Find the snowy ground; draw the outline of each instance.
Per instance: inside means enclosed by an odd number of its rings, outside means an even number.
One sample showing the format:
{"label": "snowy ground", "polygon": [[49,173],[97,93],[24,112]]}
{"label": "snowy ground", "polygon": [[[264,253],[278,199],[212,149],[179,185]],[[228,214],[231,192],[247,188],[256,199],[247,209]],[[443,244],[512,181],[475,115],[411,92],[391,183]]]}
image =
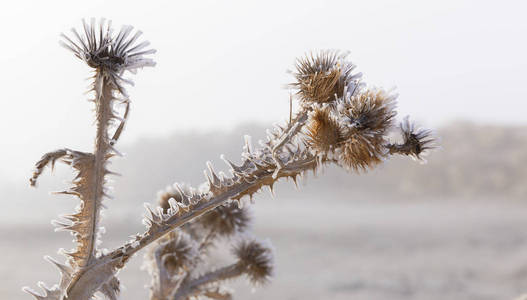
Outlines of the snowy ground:
{"label": "snowy ground", "polygon": [[[398,300],[423,299],[428,300],[513,299],[527,291],[527,204],[499,200],[482,202],[425,200],[418,202],[348,202],[307,199],[309,200],[266,199],[255,204],[255,232],[259,237],[271,239],[276,249],[276,277],[269,286],[252,291],[243,280],[231,284],[236,290],[235,299],[311,299]],[[50,223],[37,224],[33,221],[16,229],[11,223],[1,223],[0,299],[32,299],[19,289],[26,284],[36,288],[36,282],[41,280],[49,284],[56,282],[58,273],[41,258],[46,254],[54,254],[59,247],[71,248],[70,237],[64,233],[53,233]],[[143,287],[148,281],[147,273],[139,270],[142,258],[139,254],[119,276],[126,287],[122,294],[122,299],[132,300],[147,299],[147,292]],[[120,219],[114,222],[108,220],[106,240],[113,240],[107,246],[117,245],[127,235],[140,228],[139,220],[127,221]]]}

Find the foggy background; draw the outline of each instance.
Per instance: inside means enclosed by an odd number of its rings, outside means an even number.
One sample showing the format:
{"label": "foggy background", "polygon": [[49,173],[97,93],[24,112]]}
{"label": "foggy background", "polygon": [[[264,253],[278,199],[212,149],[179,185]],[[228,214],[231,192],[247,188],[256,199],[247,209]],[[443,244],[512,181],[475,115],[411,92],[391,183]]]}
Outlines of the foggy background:
{"label": "foggy background", "polygon": [[[73,210],[78,201],[49,195],[49,191],[63,190],[72,174],[65,166],[58,166],[51,177],[47,168],[37,189],[30,189],[28,180],[34,164],[44,152],[64,147],[91,152],[94,133],[92,104],[86,101],[89,69],[57,44],[59,33],[81,25],[80,18],[93,16],[111,19],[116,27],[128,23],[141,30],[157,51],[154,57],[158,64],[133,76],[136,86],[129,88],[132,102],[131,116],[117,148],[127,156],[113,160],[112,170],[124,175],[113,179],[115,200],[106,201],[104,247],[116,247],[129,236],[142,230],[143,202],[153,202],[157,191],[174,182],[202,183],[206,160],[212,160],[216,169],[225,170],[219,154],[238,162],[244,133],[252,135],[254,141],[264,137],[265,129],[289,116],[289,91],[283,87],[293,79],[286,71],[293,68],[295,58],[315,49],[346,49],[368,84],[397,89],[399,118],[409,114],[422,125],[436,129],[442,148],[429,156],[426,166],[405,158],[396,158],[367,174],[350,174],[335,168],[327,168],[315,178],[310,173],[295,190],[291,181],[278,184],[274,200],[266,191],[255,197],[253,231],[260,238],[270,238],[276,249],[276,277],[269,286],[252,291],[243,280],[233,282],[236,299],[514,299],[527,291],[527,135],[525,70],[527,66],[525,4],[512,1],[489,2],[483,1],[340,1],[236,2],[232,1],[154,2],[57,1],[11,3],[0,12],[0,31],[4,41],[0,50],[2,96],[0,114],[0,255],[0,299],[30,299],[19,289],[41,280],[50,285],[57,281],[58,272],[41,258],[46,254],[61,259],[56,249],[73,247],[68,233],[54,233],[49,221]],[[148,273],[139,270],[143,254],[139,254],[121,273],[122,299],[147,299]],[[217,258],[228,263],[228,256]]]}

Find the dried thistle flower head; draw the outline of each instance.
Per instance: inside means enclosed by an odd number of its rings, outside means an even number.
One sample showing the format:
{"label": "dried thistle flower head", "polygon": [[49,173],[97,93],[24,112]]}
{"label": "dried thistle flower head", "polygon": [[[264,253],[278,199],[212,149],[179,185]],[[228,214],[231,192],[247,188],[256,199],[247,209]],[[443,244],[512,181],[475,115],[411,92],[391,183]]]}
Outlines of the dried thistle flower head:
{"label": "dried thistle flower head", "polygon": [[238,245],[234,247],[233,252],[237,257],[239,266],[244,269],[244,272],[248,277],[251,283],[255,285],[260,285],[268,282],[273,273],[273,252],[271,247],[262,242],[257,241],[253,239],[246,239],[241,241]]}
{"label": "dried thistle flower head", "polygon": [[310,116],[310,120],[307,129],[307,142],[309,146],[318,153],[327,153],[335,149],[343,140],[343,136],[342,129],[336,119],[331,114],[331,109],[327,106],[323,108],[316,108]]}
{"label": "dried thistle flower head", "polygon": [[194,240],[186,233],[180,230],[176,230],[168,234],[160,243],[158,250],[160,254],[163,264],[172,275],[177,274],[182,269],[186,270],[194,265],[199,254],[197,246]]}
{"label": "dried thistle flower head", "polygon": [[360,134],[354,134],[350,137],[349,137],[342,147],[341,155],[339,159],[341,164],[351,170],[358,171],[363,171],[374,167],[382,162],[386,152],[382,144],[383,139],[377,138],[366,138]]}
{"label": "dried thistle flower head", "polygon": [[341,147],[341,154],[339,159],[342,164],[350,169],[358,171],[373,167],[383,161],[387,153],[385,146],[385,135],[393,125],[393,120],[396,114],[395,110],[395,95],[391,95],[382,90],[367,90],[350,97],[346,97],[339,105],[339,111],[341,115],[341,126],[345,128],[344,133],[344,141]]}
{"label": "dried thistle flower head", "polygon": [[422,155],[426,153],[427,150],[435,149],[437,147],[435,143],[436,139],[432,135],[432,131],[428,129],[416,128],[415,124],[410,121],[408,116],[400,123],[399,127],[403,140],[403,144],[390,144],[388,147],[391,155],[397,153],[407,155],[419,160],[422,160]]}
{"label": "dried thistle flower head", "polygon": [[395,109],[396,103],[395,99],[397,95],[392,95],[381,89],[368,89],[350,97],[346,100],[341,102],[340,110],[347,119],[347,127],[359,130],[385,134],[393,125],[393,120],[396,115]]}
{"label": "dried thistle flower head", "polygon": [[67,49],[71,50],[77,57],[87,63],[89,66],[102,72],[111,79],[115,86],[122,92],[124,91],[121,85],[122,82],[132,84],[132,82],[122,77],[124,71],[129,71],[134,73],[137,69],[148,66],[154,66],[155,62],[151,59],[144,56],[157,52],[153,49],[144,50],[151,44],[147,41],[135,44],[142,32],[137,30],[131,37],[130,35],[133,30],[133,26],[123,26],[117,35],[113,35],[113,30],[111,26],[111,21],[106,22],[105,19],[101,19],[98,27],[93,17],[89,25],[83,20],[84,37],[82,36],[73,28],[71,30],[77,42],[74,41],[64,34],[61,35],[64,40],[59,43]]}
{"label": "dried thistle flower head", "polygon": [[337,51],[329,50],[325,50],[313,55],[313,54],[297,60],[295,76],[297,81],[290,85],[298,90],[297,93],[303,102],[308,103],[325,103],[332,102],[341,97],[348,91],[353,90],[357,85],[357,80],[362,74],[353,74],[351,73],[355,66],[350,62],[343,60],[347,55]]}
{"label": "dried thistle flower head", "polygon": [[239,208],[235,202],[220,206],[209,212],[199,219],[199,221],[204,228],[211,230],[220,235],[227,236],[237,233],[243,233],[250,225],[250,215],[247,208]]}

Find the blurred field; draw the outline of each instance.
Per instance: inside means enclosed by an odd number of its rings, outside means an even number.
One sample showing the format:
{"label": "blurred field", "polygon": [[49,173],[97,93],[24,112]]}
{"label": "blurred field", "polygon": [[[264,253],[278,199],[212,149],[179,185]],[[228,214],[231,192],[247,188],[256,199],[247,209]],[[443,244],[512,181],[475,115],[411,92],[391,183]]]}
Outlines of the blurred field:
{"label": "blurred field", "polygon": [[[397,159],[366,176],[351,175],[329,168],[318,180],[310,177],[298,193],[289,184],[283,183],[276,188],[277,199],[273,199],[266,193],[259,195],[253,208],[255,234],[262,238],[270,238],[276,249],[276,276],[271,284],[253,292],[244,281],[232,282],[238,299],[352,299],[357,300],[460,299],[512,299],[527,292],[527,140],[525,128],[511,128],[458,124],[441,130],[443,149],[430,157],[430,164],[423,166],[409,160]],[[176,180],[185,179],[194,184],[200,183],[204,160],[217,158],[221,152],[232,158],[238,157],[242,133],[261,132],[258,126],[248,126],[228,134],[194,135],[181,135],[162,140],[145,140],[137,144],[122,147],[128,159],[116,161],[113,169],[125,175],[115,180],[115,200],[108,201],[104,221],[107,230],[103,246],[111,248],[120,244],[128,235],[143,230],[139,216],[143,213],[142,202],[153,200],[156,189]],[[60,258],[56,253],[58,248],[70,248],[72,244],[68,233],[53,233],[49,220],[61,213],[72,211],[77,202],[66,197],[53,198],[47,195],[48,190],[58,190],[68,171],[60,167],[55,177],[45,176],[38,190],[29,190],[24,183],[0,189],[3,207],[0,223],[0,281],[0,299],[31,299],[19,290],[26,285],[34,287],[39,280],[51,284],[57,281],[58,272],[42,258],[44,254]],[[122,272],[120,277],[125,287],[122,299],[136,300],[148,298],[144,286],[149,280],[146,272],[140,270],[142,255],[138,255]],[[222,249],[213,260],[220,264],[230,262],[227,249]],[[211,147],[202,147],[206,141]]]}
{"label": "blurred field", "polygon": [[[390,299],[394,300],[423,299],[512,299],[527,290],[527,208],[524,204],[503,202],[467,203],[428,201],[405,203],[366,203],[360,204],[332,203],[326,199],[287,200],[268,200],[255,205],[255,232],[259,237],[270,238],[276,249],[276,276],[271,284],[252,293],[244,280],[232,284],[236,289],[236,299]],[[0,299],[30,299],[19,290],[22,285],[34,285],[39,279],[49,283],[57,282],[57,271],[42,259],[43,254],[54,254],[58,246],[69,246],[69,239],[66,234],[52,233],[50,224],[40,226],[30,225],[16,229],[3,226],[1,248],[2,258]],[[146,272],[139,270],[143,255],[138,255],[120,275],[125,288],[122,299],[137,300],[147,299],[147,291],[143,288],[148,279]],[[135,230],[123,220],[115,224],[109,224],[105,239],[118,241]],[[229,257],[222,257],[220,261],[229,262]]]}

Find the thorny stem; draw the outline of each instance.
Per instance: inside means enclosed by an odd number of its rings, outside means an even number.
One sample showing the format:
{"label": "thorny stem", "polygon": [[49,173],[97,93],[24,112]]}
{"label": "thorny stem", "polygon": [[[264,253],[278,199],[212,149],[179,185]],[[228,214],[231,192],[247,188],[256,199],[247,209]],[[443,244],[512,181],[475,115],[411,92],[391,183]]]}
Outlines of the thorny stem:
{"label": "thorny stem", "polygon": [[308,117],[307,111],[304,108],[295,118],[294,120],[290,121],[286,129],[285,133],[272,148],[272,156],[274,160],[278,167],[276,169],[273,175],[273,178],[277,178],[278,172],[284,167],[281,161],[278,156],[278,150],[282,147],[294,137],[300,130],[305,123]]}
{"label": "thorny stem", "polygon": [[[122,268],[130,257],[169,232],[204,214],[221,205],[228,200],[248,190],[257,186],[273,177],[274,171],[268,170],[252,182],[243,181],[230,187],[223,192],[211,198],[207,201],[202,201],[182,214],[177,214],[172,216],[162,223],[156,230],[152,231],[147,230],[146,232],[138,236],[134,242],[129,242],[107,254],[103,256],[88,268],[95,268],[104,265],[115,263],[117,268]],[[316,156],[309,156],[306,158],[297,160],[287,164],[277,172],[279,176],[293,176],[305,171],[314,169],[318,164]],[[326,158],[325,163],[336,163],[336,161],[331,159]],[[188,276],[184,279],[188,280]]]}
{"label": "thorny stem", "polygon": [[[242,194],[252,188],[259,187],[265,182],[270,180],[274,173],[272,169],[263,172],[255,180],[250,182],[244,181],[233,185],[217,195],[213,195],[210,199],[200,201],[189,209],[183,211],[170,217],[157,226],[154,231],[149,229],[142,234],[137,236],[135,241],[126,243],[122,246],[94,260],[92,264],[86,266],[81,272],[77,273],[68,288],[68,295],[72,295],[83,292],[76,290],[77,286],[76,283],[83,280],[84,275],[104,267],[110,265],[117,269],[122,268],[133,255],[169,232],[206,213],[223,204],[230,199]],[[317,159],[313,155],[308,157],[296,160],[289,163],[279,170],[279,176],[295,176],[305,171],[314,169],[317,165]],[[110,276],[113,274],[99,274],[99,280],[104,281],[103,277]]]}
{"label": "thorny stem", "polygon": [[72,251],[63,251],[68,258],[65,265],[52,261],[60,270],[61,276],[60,284],[49,289],[42,285],[45,294],[42,296],[28,288],[24,289],[36,298],[49,300],[68,299],[82,300],[91,299],[96,291],[100,291],[114,300],[119,290],[117,280],[114,276],[117,269],[123,266],[123,260],[103,259],[97,251],[97,234],[102,200],[106,197],[105,176],[111,173],[106,168],[106,162],[116,152],[113,147],[123,131],[129,108],[128,99],[122,100],[126,105],[124,115],[112,136],[108,131],[114,119],[120,119],[113,110],[114,94],[121,94],[126,99],[127,95],[122,83],[133,83],[122,77],[125,71],[134,72],[138,69],[149,66],[154,66],[156,62],[144,56],[154,53],[154,49],[143,49],[150,44],[146,41],[135,43],[141,32],[130,35],[133,29],[131,26],[123,26],[117,35],[111,30],[111,21],[107,23],[102,18],[97,27],[94,17],[88,25],[83,19],[84,35],[80,34],[73,28],[74,41],[62,33],[61,45],[73,52],[75,56],[85,62],[95,70],[93,89],[95,93],[96,128],[95,147],[93,154],[64,149],[48,153],[38,162],[30,182],[34,186],[38,177],[47,164],[52,164],[58,159],[62,158],[79,172],[73,182],[74,186],[60,193],[78,196],[82,202],[75,213],[63,216],[70,223],[56,222],[58,229],[70,231],[75,236],[77,247]]}
{"label": "thorny stem", "polygon": [[[242,193],[252,187],[257,186],[274,175],[272,171],[268,171],[253,182],[250,183],[245,181],[239,184],[234,185],[221,194],[214,196],[208,201],[203,201],[199,203],[191,210],[179,215],[175,215],[171,217],[165,222],[154,232],[147,231],[135,241],[139,244],[135,247],[131,247],[130,242],[124,245],[103,256],[101,260],[114,260],[119,259],[126,260],[134,254],[154,241],[163,236],[170,231],[181,226],[191,220],[206,213],[211,210],[221,205],[226,201]],[[303,171],[313,169],[317,163],[315,157],[310,156],[307,158],[293,162],[283,167],[280,171],[283,176],[291,175],[295,175]]]}
{"label": "thorny stem", "polygon": [[90,239],[88,245],[87,253],[88,257],[78,274],[77,273],[69,285],[67,292],[73,290],[86,268],[82,268],[90,265],[94,258],[94,253],[96,245],[98,221],[99,223],[100,209],[96,207],[100,205],[105,194],[104,187],[106,171],[105,164],[111,149],[108,137],[108,129],[110,121],[113,116],[112,110],[113,90],[113,86],[109,79],[103,76],[100,71],[96,74],[94,86],[95,87],[96,123],[96,133],[94,157],[94,165],[93,180],[94,184],[92,194],[92,199],[86,199],[84,206],[93,205],[95,209],[91,209],[92,216],[89,218],[90,226]]}
{"label": "thorny stem", "polygon": [[238,263],[223,267],[214,271],[207,273],[191,281],[188,285],[181,289],[176,292],[172,298],[174,300],[178,300],[185,299],[190,296],[195,296],[199,295],[199,291],[200,287],[211,283],[232,278],[237,277],[243,274],[243,270]]}
{"label": "thorny stem", "polygon": [[[108,127],[110,120],[113,115],[112,111],[111,102],[113,98],[112,92],[113,88],[111,84],[107,78],[103,78],[102,82],[98,82],[101,80],[100,75],[96,79],[95,85],[101,84],[102,86],[100,95],[99,95],[96,88],[96,106],[97,130],[96,135],[94,157],[95,155],[95,169],[94,176],[96,185],[95,186],[95,198],[93,202],[97,204],[101,202],[104,195],[104,187],[106,171],[105,164],[110,148],[108,137]],[[92,238],[90,250],[90,254],[94,252],[97,225],[99,218],[100,210],[93,210]]]}

